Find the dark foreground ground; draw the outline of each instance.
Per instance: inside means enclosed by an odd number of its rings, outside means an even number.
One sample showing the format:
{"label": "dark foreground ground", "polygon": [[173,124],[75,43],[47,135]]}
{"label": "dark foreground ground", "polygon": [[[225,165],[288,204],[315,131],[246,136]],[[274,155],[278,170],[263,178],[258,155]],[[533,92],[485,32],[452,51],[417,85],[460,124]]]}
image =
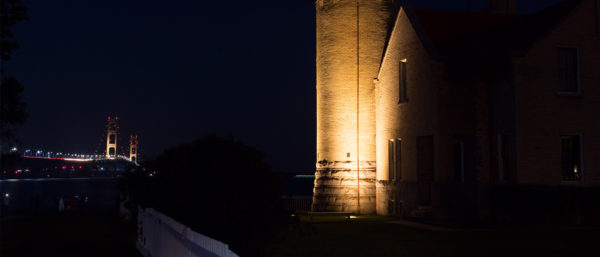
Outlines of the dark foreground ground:
{"label": "dark foreground ground", "polygon": [[[583,228],[543,229],[469,229],[458,226],[447,229],[437,226],[416,228],[390,218],[380,217],[359,217],[346,224],[342,217],[317,217],[311,224],[307,217],[302,216],[298,223],[294,224],[267,248],[262,252],[266,256],[398,256],[407,257],[420,256],[427,257],[450,256],[567,256],[600,256],[600,229]],[[123,222],[113,215],[100,214],[62,215],[53,214],[41,216],[22,216],[3,218],[0,227],[0,257],[24,256],[142,256],[135,250],[135,224]]]}
{"label": "dark foreground ground", "polygon": [[63,257],[72,256],[140,256],[135,247],[135,224],[126,224],[120,221],[116,216],[99,214],[65,215],[52,214],[48,215],[6,217],[1,220],[0,229],[0,256],[4,257],[23,256],[59,256]]}
{"label": "dark foreground ground", "polygon": [[398,256],[406,257],[421,256],[426,257],[449,256],[563,256],[600,256],[600,229],[580,228],[548,229],[508,229],[502,228],[490,230],[483,230],[460,228],[455,228],[444,231],[436,231],[414,228],[400,224],[396,224],[397,220],[383,217],[365,217],[354,219],[348,224],[344,223],[341,217],[316,217],[313,223],[309,223],[307,217],[300,217],[300,222],[281,237],[266,253],[270,256]]}

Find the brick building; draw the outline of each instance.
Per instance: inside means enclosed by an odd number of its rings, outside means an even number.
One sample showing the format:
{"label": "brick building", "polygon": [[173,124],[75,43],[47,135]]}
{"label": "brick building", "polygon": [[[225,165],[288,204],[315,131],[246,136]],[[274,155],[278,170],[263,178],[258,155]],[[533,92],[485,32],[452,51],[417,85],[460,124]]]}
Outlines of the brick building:
{"label": "brick building", "polygon": [[[600,185],[600,129],[600,5],[599,0],[569,0],[532,14],[516,14],[514,0],[491,0],[487,11],[455,11],[423,10],[402,6],[390,15],[389,23],[379,23],[389,29],[385,37],[363,35],[361,13],[365,1],[317,0],[317,53],[323,55],[323,40],[331,40],[322,30],[332,28],[318,21],[338,8],[356,8],[354,19],[356,26],[348,30],[347,36],[356,35],[355,61],[342,64],[357,70],[344,85],[357,95],[345,94],[346,102],[362,104],[363,94],[372,94],[374,121],[363,129],[360,124],[361,108],[347,109],[350,114],[356,113],[352,124],[357,129],[347,133],[347,142],[355,141],[354,147],[374,152],[375,160],[345,150],[347,159],[327,159],[319,149],[313,203],[313,210],[372,212],[383,215],[424,216],[446,219],[497,219],[501,216],[515,216],[506,205],[517,198],[543,202],[540,195],[559,201],[573,202],[570,197],[589,198],[594,190],[586,190]],[[330,87],[327,81],[320,80],[320,74],[332,69],[317,58],[317,94]],[[328,131],[321,126],[317,137],[320,142],[338,127],[332,126]],[[376,74],[367,74],[362,59],[373,59],[365,65],[377,65]],[[370,44],[370,40],[384,43],[363,53],[362,44]],[[373,136],[376,144],[362,146],[360,139]],[[332,103],[318,97],[318,123],[324,122],[319,117],[320,105]],[[372,0],[391,7],[395,1]],[[328,51],[328,60],[336,60],[335,55]],[[363,160],[370,161],[368,169],[363,168]],[[363,86],[368,76],[371,87]],[[344,45],[352,52],[352,43]],[[348,121],[339,117],[336,122]],[[332,150],[322,145],[320,149]]]}

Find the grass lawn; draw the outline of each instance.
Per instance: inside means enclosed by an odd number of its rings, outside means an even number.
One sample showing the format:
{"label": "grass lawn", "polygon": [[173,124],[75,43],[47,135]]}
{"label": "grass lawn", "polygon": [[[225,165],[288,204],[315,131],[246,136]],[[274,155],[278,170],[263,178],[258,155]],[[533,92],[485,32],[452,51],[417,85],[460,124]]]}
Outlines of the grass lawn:
{"label": "grass lawn", "polygon": [[500,231],[496,230],[476,231],[433,231],[410,228],[402,225],[389,223],[393,218],[372,216],[360,217],[353,219],[347,224],[344,217],[315,217],[312,224],[306,216],[299,216],[299,223],[293,226],[276,241],[272,245],[266,252],[266,256],[425,256],[430,257],[441,256],[596,256],[600,256],[600,230],[546,230]]}
{"label": "grass lawn", "polygon": [[130,224],[123,224],[117,217],[108,215],[62,215],[28,216],[9,217],[1,220],[0,229],[0,256],[4,257],[23,256],[133,256],[141,256],[135,248],[135,228]]}

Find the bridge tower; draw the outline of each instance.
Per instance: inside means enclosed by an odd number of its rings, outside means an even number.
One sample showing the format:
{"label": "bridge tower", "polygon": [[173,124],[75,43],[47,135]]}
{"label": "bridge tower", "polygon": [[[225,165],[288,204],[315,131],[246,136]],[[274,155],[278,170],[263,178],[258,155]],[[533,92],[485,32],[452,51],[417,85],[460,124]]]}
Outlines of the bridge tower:
{"label": "bridge tower", "polygon": [[375,87],[373,80],[377,75],[386,39],[392,18],[396,12],[397,0],[316,0],[316,54],[317,132],[317,157],[312,211],[342,211],[366,214],[375,212],[376,197],[375,98]]}
{"label": "bridge tower", "polygon": [[139,143],[138,139],[138,135],[130,135],[130,144],[129,142],[130,148],[130,154],[129,152],[130,161],[135,162],[139,161],[137,157],[139,152],[138,145]]}
{"label": "bridge tower", "polygon": [[117,154],[117,147],[118,127],[118,117],[114,117],[112,120],[110,116],[108,117],[107,128],[107,132],[106,151],[106,155],[109,159],[113,159],[116,158]]}

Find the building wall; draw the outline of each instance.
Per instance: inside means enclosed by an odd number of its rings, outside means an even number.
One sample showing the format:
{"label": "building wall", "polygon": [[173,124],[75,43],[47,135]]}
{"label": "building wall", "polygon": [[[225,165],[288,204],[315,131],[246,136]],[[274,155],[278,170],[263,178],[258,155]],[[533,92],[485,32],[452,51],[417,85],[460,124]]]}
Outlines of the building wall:
{"label": "building wall", "polygon": [[[592,68],[600,66],[600,35],[597,14],[600,10],[593,0],[587,0],[521,55],[512,55],[512,70],[491,72],[492,76],[477,76],[448,79],[455,66],[462,65],[460,54],[452,55],[442,63],[434,59],[425,48],[405,10],[401,9],[396,18],[383,53],[392,1],[361,1],[360,66],[359,95],[356,86],[356,0],[317,0],[317,167],[312,210],[318,211],[357,211],[365,213],[412,215],[421,211],[423,188],[429,190],[430,200],[427,204],[437,218],[466,219],[491,217],[490,199],[486,195],[501,183],[561,185],[561,161],[560,134],[581,134],[583,141],[583,182],[579,185],[600,185],[600,159],[594,155],[600,151],[600,121],[596,112],[600,109],[600,73]],[[579,50],[582,95],[559,95],[557,89],[557,46],[576,46]],[[417,140],[419,136],[433,136],[433,181],[418,181]],[[390,139],[401,139],[401,172],[394,181],[389,178],[388,143]],[[472,177],[457,180],[454,171],[453,147],[456,142],[465,143],[465,169],[471,169]],[[508,162],[505,167],[508,173],[500,175],[497,135],[507,135]],[[400,64],[405,59],[407,67],[407,101],[399,102]],[[357,207],[357,140],[359,147],[361,208]]]}
{"label": "building wall", "polygon": [[[488,187],[490,176],[490,161],[489,120],[491,119],[489,110],[488,85],[476,78],[449,78],[448,73],[453,72],[454,67],[463,64],[460,62],[447,61],[444,66],[443,73],[439,74],[436,86],[437,114],[437,138],[435,147],[437,152],[435,181],[432,186],[432,215],[437,219],[473,220],[479,214],[480,208],[485,199],[481,199],[481,191]],[[460,145],[462,153],[462,160],[455,160],[455,145]],[[455,170],[455,165],[461,165],[462,169]]]}
{"label": "building wall", "polygon": [[[318,211],[348,211],[364,213],[375,213],[375,171],[376,167],[375,144],[375,111],[373,78],[376,77],[388,33],[390,20],[394,13],[395,0],[376,0],[360,1],[359,12],[357,16],[357,0],[317,0],[316,4],[317,16],[316,28],[317,34],[317,158],[313,210]],[[359,21],[357,43],[357,17]],[[360,189],[360,203],[358,198]],[[357,79],[357,66],[359,74]]]}
{"label": "building wall", "polygon": [[516,161],[515,140],[516,130],[515,117],[516,113],[515,106],[515,75],[512,73],[506,77],[490,82],[490,93],[492,96],[489,101],[490,103],[490,116],[492,121],[490,127],[490,172],[488,182],[495,184],[503,184],[516,182]]}
{"label": "building wall", "polygon": [[[490,88],[499,88],[498,92],[501,96],[512,92],[511,79],[504,79],[490,82],[474,78],[449,78],[448,73],[455,72],[455,66],[463,64],[462,60],[441,62],[433,58],[425,48],[406,13],[402,9],[399,14],[386,51],[376,86],[377,126],[377,213],[383,215],[391,214],[402,215],[419,215],[418,211],[431,208],[431,214],[437,218],[470,219],[485,212],[485,201],[483,191],[489,187],[494,175],[491,168],[492,159],[492,140],[490,130],[513,131],[511,109],[506,107],[514,104],[511,97],[494,102],[489,98]],[[432,135],[434,152],[433,163],[434,172],[433,181],[419,181],[418,174],[417,137]],[[388,143],[389,139],[401,139],[401,180],[389,180],[389,160]],[[465,178],[461,180],[455,177],[453,151],[453,145],[458,142],[464,142],[464,164]],[[406,58],[407,68],[407,101],[399,104],[399,63]],[[424,191],[429,190],[430,202],[426,204],[422,202]],[[494,119],[506,125],[490,127],[490,119]],[[498,113],[492,114],[490,105],[494,105]]]}
{"label": "building wall", "polygon": [[[597,30],[597,15],[599,11],[593,0],[585,0],[550,32],[544,36],[529,49],[524,57],[515,59],[516,103],[516,115],[517,133],[516,137],[517,163],[517,182],[524,184],[531,183],[552,185],[567,184],[600,185],[600,159],[597,155],[600,151],[600,120],[598,114],[600,107],[600,71],[600,35]],[[573,46],[579,48],[581,95],[558,95],[557,64],[557,46]],[[559,136],[563,134],[578,134],[582,135],[583,153],[583,180],[579,183],[561,183],[561,152]]]}
{"label": "building wall", "polygon": [[[402,188],[408,188],[412,186],[401,187],[400,184],[406,182],[417,182],[416,161],[416,136],[434,135],[434,148],[437,141],[436,124],[437,114],[434,74],[436,73],[435,63],[431,61],[419,38],[413,28],[404,10],[401,9],[396,20],[386,51],[376,85],[377,135],[377,213],[384,215],[397,211],[390,204],[398,205],[401,200],[403,207],[416,208],[416,197],[414,190],[407,190],[401,192]],[[391,182],[388,177],[388,140],[397,138],[401,139],[401,179]],[[406,58],[407,88],[407,102],[399,103],[399,62]]]}

